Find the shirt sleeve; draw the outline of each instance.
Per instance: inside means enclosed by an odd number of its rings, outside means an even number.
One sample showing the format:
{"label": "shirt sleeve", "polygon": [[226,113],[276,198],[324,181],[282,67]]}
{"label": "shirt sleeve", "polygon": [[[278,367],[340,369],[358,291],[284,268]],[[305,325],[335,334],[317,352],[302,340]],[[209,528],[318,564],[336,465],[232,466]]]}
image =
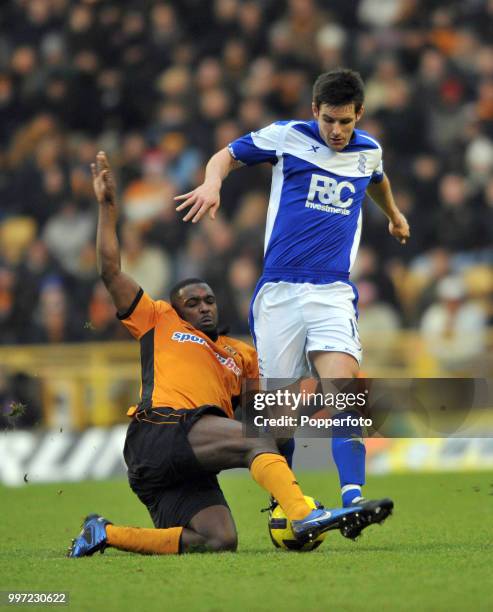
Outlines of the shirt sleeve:
{"label": "shirt sleeve", "polygon": [[258,359],[256,350],[250,345],[244,344],[242,347],[242,354],[244,366],[243,373],[243,377],[249,379],[258,379],[259,377]]}
{"label": "shirt sleeve", "polygon": [[244,163],[249,166],[265,162],[276,164],[278,160],[277,151],[283,127],[286,122],[276,122],[256,132],[252,132],[239,138],[228,145],[228,149],[233,157],[235,159]]}
{"label": "shirt sleeve", "polygon": [[129,331],[134,338],[139,339],[157,324],[160,315],[165,314],[172,309],[171,305],[163,301],[153,301],[141,288],[134,301],[127,312],[122,314],[117,315],[118,318]]}
{"label": "shirt sleeve", "polygon": [[370,180],[371,183],[379,183],[383,180],[384,174],[383,166],[382,151],[380,148],[379,151],[380,155],[379,156],[377,165],[373,171]]}

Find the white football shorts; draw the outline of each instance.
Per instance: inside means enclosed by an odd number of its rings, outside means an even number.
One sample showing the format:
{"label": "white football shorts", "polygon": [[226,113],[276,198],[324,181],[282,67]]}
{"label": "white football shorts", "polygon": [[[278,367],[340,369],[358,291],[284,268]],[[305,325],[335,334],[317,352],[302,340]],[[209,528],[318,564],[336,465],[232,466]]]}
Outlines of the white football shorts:
{"label": "white football shorts", "polygon": [[347,353],[361,363],[362,351],[357,325],[355,289],[350,285],[339,280],[330,284],[318,285],[307,283],[268,282],[261,287],[252,304],[253,332],[259,359],[259,369],[261,378],[294,379],[311,375],[309,355],[311,351],[323,351]]}

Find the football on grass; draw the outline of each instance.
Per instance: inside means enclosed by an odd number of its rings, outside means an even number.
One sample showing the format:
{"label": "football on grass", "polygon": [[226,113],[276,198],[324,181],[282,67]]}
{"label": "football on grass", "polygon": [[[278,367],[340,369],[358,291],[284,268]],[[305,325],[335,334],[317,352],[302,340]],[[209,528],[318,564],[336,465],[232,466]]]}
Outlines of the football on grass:
{"label": "football on grass", "polygon": [[[292,530],[291,525],[280,505],[276,505],[274,509],[270,513],[268,526],[271,539],[275,547],[286,550],[297,551],[311,551],[319,547],[325,538],[326,533],[320,534],[317,538],[312,541],[302,544],[297,541]],[[309,496],[305,496],[305,500],[312,509],[321,508],[322,504]]]}

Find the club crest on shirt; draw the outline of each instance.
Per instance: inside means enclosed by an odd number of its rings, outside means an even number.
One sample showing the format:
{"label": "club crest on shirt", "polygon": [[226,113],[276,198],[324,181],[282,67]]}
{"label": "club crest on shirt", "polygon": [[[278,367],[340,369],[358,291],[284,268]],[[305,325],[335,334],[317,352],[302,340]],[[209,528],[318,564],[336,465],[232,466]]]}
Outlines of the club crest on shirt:
{"label": "club crest on shirt", "polygon": [[223,345],[223,347],[221,347],[231,355],[234,356],[238,354],[238,352],[232,347],[228,345]]}
{"label": "club crest on shirt", "polygon": [[365,174],[366,168],[367,157],[364,153],[360,153],[359,155],[358,162],[358,170],[363,174]]}

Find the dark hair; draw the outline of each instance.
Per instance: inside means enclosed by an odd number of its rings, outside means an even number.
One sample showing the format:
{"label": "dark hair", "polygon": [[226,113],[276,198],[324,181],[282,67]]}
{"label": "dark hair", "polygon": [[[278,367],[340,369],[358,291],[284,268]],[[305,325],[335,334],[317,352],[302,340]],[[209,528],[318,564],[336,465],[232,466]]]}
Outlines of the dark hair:
{"label": "dark hair", "polygon": [[359,73],[350,69],[338,68],[320,75],[316,80],[313,87],[313,101],[317,108],[322,104],[327,104],[331,106],[341,106],[354,103],[356,113],[360,111],[364,101],[364,83]]}
{"label": "dark hair", "polygon": [[174,307],[177,300],[179,293],[181,289],[190,285],[197,284],[207,284],[203,279],[195,278],[188,278],[181,281],[174,285],[170,291],[170,302]]}

